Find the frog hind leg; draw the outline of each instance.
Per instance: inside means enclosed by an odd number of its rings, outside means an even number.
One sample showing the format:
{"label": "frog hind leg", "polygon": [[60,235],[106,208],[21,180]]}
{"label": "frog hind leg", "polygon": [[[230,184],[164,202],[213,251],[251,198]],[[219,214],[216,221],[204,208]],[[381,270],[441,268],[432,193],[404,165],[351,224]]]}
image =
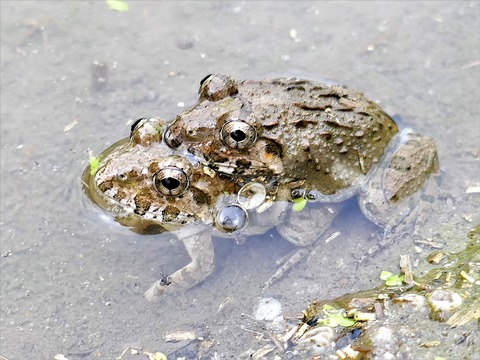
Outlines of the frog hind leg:
{"label": "frog hind leg", "polygon": [[337,204],[308,203],[305,208],[300,211],[294,211],[291,209],[287,214],[286,219],[276,226],[276,229],[281,236],[295,245],[302,247],[294,251],[269,279],[264,283],[264,290],[282,278],[298,263],[304,260],[310,253],[316,242],[320,240],[330,226],[333,220],[339,212],[341,205]]}
{"label": "frog hind leg", "polygon": [[419,211],[422,207],[420,203],[427,198],[425,191],[432,180],[432,175],[438,171],[438,159],[436,147],[433,139],[415,133],[410,129],[405,129],[392,141],[393,145],[386,153],[382,161],[358,194],[358,203],[364,215],[375,224],[385,229],[385,235],[390,234],[399,227],[405,228],[414,225]]}
{"label": "frog hind leg", "polygon": [[150,301],[157,300],[163,293],[173,292],[181,288],[185,289],[192,287],[206,279],[212,273],[214,266],[214,251],[212,239],[212,233],[211,229],[205,229],[202,231],[191,233],[179,233],[178,236],[185,246],[187,252],[191,259],[190,263],[175,272],[169,276],[156,281],[145,293],[145,298]]}
{"label": "frog hind leg", "polygon": [[314,202],[312,203],[308,202],[305,208],[299,211],[293,211],[293,209],[289,209],[284,220],[276,226],[276,228],[280,235],[287,240],[297,246],[306,247],[304,246],[309,246],[316,242],[330,226],[333,220],[340,210],[340,205],[335,203],[325,204]]}

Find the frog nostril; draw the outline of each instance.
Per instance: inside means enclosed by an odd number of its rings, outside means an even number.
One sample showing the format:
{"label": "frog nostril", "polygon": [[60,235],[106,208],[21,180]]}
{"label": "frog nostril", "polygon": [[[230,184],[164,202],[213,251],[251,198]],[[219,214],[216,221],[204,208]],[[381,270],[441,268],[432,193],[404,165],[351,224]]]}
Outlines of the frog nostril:
{"label": "frog nostril", "polygon": [[127,174],[121,173],[117,175],[117,179],[120,181],[122,181],[122,182],[127,180],[128,178]]}

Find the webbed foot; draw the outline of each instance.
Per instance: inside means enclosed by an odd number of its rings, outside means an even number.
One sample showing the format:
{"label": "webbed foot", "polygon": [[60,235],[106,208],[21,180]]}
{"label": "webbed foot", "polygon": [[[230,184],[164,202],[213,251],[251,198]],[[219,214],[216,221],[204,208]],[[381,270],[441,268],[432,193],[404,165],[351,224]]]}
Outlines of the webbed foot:
{"label": "webbed foot", "polygon": [[190,263],[175,272],[169,276],[163,276],[152,285],[145,293],[145,298],[150,301],[157,300],[164,292],[173,292],[180,289],[184,289],[192,287],[203,281],[212,273],[214,266],[214,249],[210,229],[205,229],[199,232],[192,232],[188,227],[180,230],[178,234],[179,239],[184,243],[187,252],[191,259]]}

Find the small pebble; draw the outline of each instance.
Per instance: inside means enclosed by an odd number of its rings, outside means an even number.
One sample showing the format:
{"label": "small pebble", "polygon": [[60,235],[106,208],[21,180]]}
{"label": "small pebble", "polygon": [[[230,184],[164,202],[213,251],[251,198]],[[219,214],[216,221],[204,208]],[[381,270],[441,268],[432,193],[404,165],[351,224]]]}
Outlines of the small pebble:
{"label": "small pebble", "polygon": [[274,319],[282,314],[282,310],[281,303],[277,300],[273,298],[262,298],[259,302],[254,309],[254,316],[256,320],[261,321],[270,321]]}

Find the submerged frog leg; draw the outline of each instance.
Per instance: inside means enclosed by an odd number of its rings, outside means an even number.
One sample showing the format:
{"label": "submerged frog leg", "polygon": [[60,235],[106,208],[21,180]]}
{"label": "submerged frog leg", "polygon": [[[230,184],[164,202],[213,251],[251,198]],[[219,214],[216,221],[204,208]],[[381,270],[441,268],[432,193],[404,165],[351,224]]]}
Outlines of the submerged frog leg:
{"label": "submerged frog leg", "polygon": [[188,254],[191,258],[191,262],[168,277],[168,283],[165,282],[163,278],[155,282],[145,293],[145,298],[150,301],[157,299],[165,292],[172,292],[181,288],[189,288],[201,282],[213,272],[214,262],[214,252],[211,234],[211,229],[206,229],[183,237],[179,233],[179,238],[184,244]]}
{"label": "submerged frog leg", "polygon": [[433,202],[438,195],[438,190],[439,190],[437,182],[440,178],[437,176],[433,176],[427,180],[418,199],[415,199],[415,207],[410,210],[401,221],[401,222],[391,227],[386,226],[377,243],[361,256],[358,260],[359,265],[383,249],[387,248],[391,244],[396,241],[415,241],[418,236],[418,232],[428,216]]}
{"label": "submerged frog leg", "polygon": [[304,259],[308,255],[311,250],[310,248],[301,248],[293,253],[293,255],[289,257],[279,269],[266,281],[264,285],[264,289],[268,288],[274,283],[280,279],[290,270],[298,263]]}
{"label": "submerged frog leg", "polygon": [[368,250],[359,257],[354,260],[358,263],[358,265],[362,264],[367,261],[383,249],[387,248],[391,244],[395,241],[406,238],[410,238],[410,234],[407,232],[397,232],[385,231],[382,237],[380,234],[380,238],[376,244],[368,249]]}
{"label": "submerged frog leg", "polygon": [[304,260],[322,237],[325,232],[330,226],[333,220],[338,213],[340,208],[339,204],[332,204],[326,205],[315,203],[308,203],[306,208],[298,212],[292,211],[288,212],[286,222],[276,227],[277,231],[287,240],[298,246],[304,247],[294,252],[272,276],[264,283],[264,288],[267,288],[280,279],[298,263]]}
{"label": "submerged frog leg", "polygon": [[405,129],[391,142],[395,145],[387,152],[384,158],[360,192],[358,196],[358,203],[364,215],[371,221],[384,229],[383,235],[379,241],[358,259],[360,263],[400,238],[411,237],[416,234],[417,227],[424,219],[428,213],[427,208],[436,196],[436,173],[438,169],[438,160],[436,147],[434,141],[430,138],[416,134],[409,129]]}
{"label": "submerged frog leg", "polygon": [[409,129],[404,129],[393,142],[399,144],[388,151],[386,155],[359,193],[358,202],[363,213],[372,222],[384,228],[388,233],[401,224],[415,212],[422,199],[423,194],[427,184],[431,181],[432,176],[438,169],[438,162],[436,146],[432,139],[414,133]]}
{"label": "submerged frog leg", "polygon": [[308,202],[305,208],[300,211],[293,211],[293,206],[288,212],[285,217],[285,221],[276,226],[277,231],[287,240],[297,246],[309,246],[315,243],[320,237],[330,226],[333,220],[340,210],[340,205],[334,203],[326,205],[315,202]]}

